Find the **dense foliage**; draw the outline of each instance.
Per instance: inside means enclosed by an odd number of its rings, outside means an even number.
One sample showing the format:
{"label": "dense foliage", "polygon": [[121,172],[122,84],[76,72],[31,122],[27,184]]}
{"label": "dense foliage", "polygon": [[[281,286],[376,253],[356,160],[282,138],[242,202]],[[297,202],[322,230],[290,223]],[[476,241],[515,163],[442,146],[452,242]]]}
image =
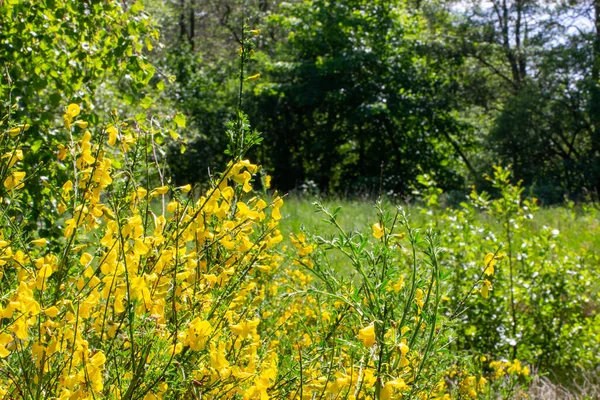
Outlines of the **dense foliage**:
{"label": "dense foliage", "polygon": [[[22,136],[20,144],[24,146],[24,168],[30,179],[42,180],[65,179],[65,167],[55,163],[55,152],[66,152],[65,144],[73,140],[65,131],[57,128],[63,119],[65,103],[73,101],[85,106],[88,122],[97,124],[101,120],[109,118],[113,108],[123,108],[127,101],[140,103],[148,89],[147,85],[156,72],[144,53],[144,47],[151,48],[159,35],[152,20],[139,3],[124,5],[116,1],[101,2],[89,1],[45,1],[35,2],[5,1],[0,7],[0,61],[2,65],[0,80],[0,96],[5,110],[12,108],[8,118],[28,125],[27,134]],[[43,223],[42,229],[53,230],[57,210],[44,201],[44,185],[27,185],[26,194],[35,206],[23,210],[29,221]]]}
{"label": "dense foliage", "polygon": [[188,0],[171,4],[154,13],[170,34],[165,39],[171,52],[168,57],[158,57],[178,78],[178,89],[173,93],[188,115],[196,120],[191,137],[194,154],[185,164],[177,157],[169,163],[181,179],[201,180],[207,166],[224,164],[211,150],[224,147],[217,133],[227,117],[227,110],[235,101],[235,85],[226,75],[232,76],[231,52],[224,51],[238,40],[235,26],[245,17],[261,28],[252,74],[261,73],[260,78],[246,94],[245,108],[268,140],[257,155],[273,174],[275,187],[286,190],[312,185],[324,193],[409,195],[418,175],[428,173],[446,190],[467,193],[469,185],[487,183],[480,178],[496,164],[511,166],[514,176],[546,203],[561,202],[565,196],[575,199],[599,198],[600,88],[600,5],[592,0],[548,2],[527,0],[459,1],[294,1]]}

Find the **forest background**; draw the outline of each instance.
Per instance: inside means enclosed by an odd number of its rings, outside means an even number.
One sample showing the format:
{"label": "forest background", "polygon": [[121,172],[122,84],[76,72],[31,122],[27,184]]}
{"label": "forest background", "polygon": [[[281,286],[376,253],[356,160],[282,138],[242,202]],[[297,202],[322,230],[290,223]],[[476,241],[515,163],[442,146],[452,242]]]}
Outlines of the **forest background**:
{"label": "forest background", "polygon": [[242,19],[261,29],[248,75],[258,79],[246,85],[243,108],[265,139],[253,156],[273,175],[273,186],[278,189],[344,195],[386,195],[407,199],[418,186],[418,177],[425,174],[454,199],[462,199],[473,183],[490,190],[482,176],[491,172],[492,165],[510,165],[516,181],[522,180],[527,192],[547,204],[571,200],[597,199],[600,188],[600,3],[596,1],[382,1],[177,0],[168,2],[147,1],[147,8],[161,26],[163,47],[151,54],[162,73],[177,77],[164,94],[189,118],[186,132],[187,152],[181,157],[178,147],[173,147],[168,162],[178,182],[201,181],[208,170],[223,167],[226,139],[220,133],[225,122],[232,117],[237,98],[236,51]]}

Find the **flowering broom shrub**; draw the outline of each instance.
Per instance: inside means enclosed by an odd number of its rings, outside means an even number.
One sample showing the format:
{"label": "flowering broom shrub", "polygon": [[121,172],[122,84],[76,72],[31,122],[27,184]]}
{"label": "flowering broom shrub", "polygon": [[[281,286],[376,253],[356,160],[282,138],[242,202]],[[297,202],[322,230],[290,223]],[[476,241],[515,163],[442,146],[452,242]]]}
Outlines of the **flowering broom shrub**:
{"label": "flowering broom shrub", "polygon": [[[400,208],[393,216],[378,205],[379,221],[373,224],[370,234],[347,231],[338,223],[339,207],[332,212],[317,202],[317,207],[337,233],[329,237],[318,236],[302,233],[292,234],[291,240],[296,250],[294,262],[298,269],[289,271],[278,283],[285,296],[284,312],[277,315],[273,334],[281,344],[289,366],[296,374],[286,382],[291,398],[373,398],[382,399],[403,398],[449,398],[457,384],[444,383],[458,362],[474,370],[474,363],[464,354],[453,354],[448,351],[454,340],[454,317],[463,310],[464,303],[452,310],[446,294],[448,286],[438,260],[441,252],[439,234],[431,229],[423,234],[410,226],[407,215]],[[479,379],[466,388],[467,383],[476,378],[469,374],[461,383],[461,393],[468,392],[475,398],[491,392],[491,387],[478,369]],[[480,278],[472,280],[470,291],[464,293],[465,301],[477,286],[487,287],[485,277],[502,256],[490,253],[481,263]],[[500,373],[497,378],[504,378],[508,374]]]}
{"label": "flowering broom shrub", "polygon": [[[56,151],[56,164],[70,177],[64,182],[45,181],[47,203],[63,216],[58,222],[60,235],[45,237],[29,235],[20,228],[25,224],[22,190],[34,179],[21,171],[22,151],[20,144],[28,126],[10,121],[10,112],[3,120],[1,169],[3,230],[0,245],[2,291],[0,314],[0,393],[3,398],[233,398],[368,398],[387,399],[403,397],[440,398],[456,393],[474,398],[493,390],[488,381],[465,354],[450,354],[456,315],[464,311],[462,302],[455,309],[448,300],[444,272],[440,267],[440,235],[431,229],[424,234],[411,227],[402,209],[391,215],[379,205],[379,220],[368,234],[344,231],[337,222],[338,208],[333,212],[318,206],[339,233],[329,238],[299,233],[292,236],[295,266],[280,271],[283,258],[276,248],[283,238],[278,228],[283,200],[253,190],[259,167],[244,158],[245,151],[259,140],[242,113],[229,127],[231,161],[224,172],[213,176],[212,186],[195,197],[191,185],[172,187],[157,170],[155,127],[140,120],[121,121],[115,113],[109,125],[91,127],[78,104],[70,104],[63,115],[64,126],[72,140]],[[483,259],[479,276],[473,280],[464,300],[478,287],[485,294],[493,268],[502,256],[492,252]],[[493,369],[496,380],[525,371],[509,362]],[[346,272],[333,269],[331,257],[342,257],[350,268]]]}
{"label": "flowering broom shrub", "polygon": [[278,354],[265,345],[258,330],[261,319],[261,306],[270,277],[282,259],[272,248],[283,239],[277,229],[282,201],[278,196],[267,201],[253,191],[252,180],[259,167],[241,158],[243,148],[235,154],[226,171],[216,176],[211,189],[194,198],[190,186],[172,187],[167,183],[153,188],[147,178],[153,162],[152,132],[139,123],[115,120],[106,126],[90,127],[77,104],[70,104],[64,113],[65,128],[73,139],[57,153],[57,165],[65,165],[71,176],[66,182],[47,182],[47,204],[63,213],[62,237],[24,236],[19,227],[24,224],[20,191],[33,179],[21,172],[22,149],[18,146],[28,126],[12,124],[6,115],[1,138],[2,224],[0,247],[1,304],[0,347],[1,362],[0,393],[4,398],[153,398],[191,396],[230,397],[243,392],[246,397],[259,397],[271,386],[277,371]]}
{"label": "flowering broom shrub", "polygon": [[[338,221],[340,210],[316,206],[336,232],[332,237],[300,232],[292,234],[292,260],[287,263],[277,245],[284,239],[278,229],[283,199],[255,190],[260,168],[243,157],[248,149],[259,141],[243,114],[228,126],[231,160],[224,172],[214,175],[210,187],[202,192],[189,186],[172,187],[157,166],[157,125],[140,119],[121,121],[116,113],[109,124],[93,127],[78,104],[69,104],[62,118],[70,141],[56,150],[56,166],[69,178],[63,182],[43,180],[46,203],[62,216],[56,221],[58,235],[30,234],[24,190],[38,178],[23,173],[23,138],[29,126],[12,121],[10,112],[2,120],[0,169],[1,197],[0,278],[2,282],[0,304],[0,398],[306,398],[439,398],[510,398],[526,389],[532,365],[538,368],[550,355],[558,365],[593,365],[595,358],[584,350],[597,348],[597,317],[576,299],[571,300],[576,280],[551,278],[559,268],[573,268],[570,256],[581,262],[596,262],[596,253],[559,255],[556,230],[541,236],[522,235],[519,227],[528,221],[532,203],[519,202],[520,190],[509,187],[507,197],[495,200],[473,193],[473,204],[448,213],[438,209],[431,224],[445,231],[414,229],[402,208],[391,214],[378,203],[378,219],[367,233],[344,230]],[[483,207],[511,224],[511,245],[496,241],[492,228],[482,241],[481,229],[472,217],[475,207]],[[514,342],[493,336],[507,332],[513,317],[528,313],[542,321],[517,318],[518,360],[514,355]],[[525,293],[520,287],[539,276],[540,287]],[[561,305],[539,293],[560,290]],[[553,331],[543,329],[549,318],[563,325]],[[594,296],[595,285],[586,284],[581,296]],[[547,341],[557,341],[555,354]],[[567,355],[559,351],[561,346],[572,349]],[[514,262],[531,258],[529,265]],[[505,317],[493,317],[503,309]],[[502,202],[514,204],[510,210]]]}

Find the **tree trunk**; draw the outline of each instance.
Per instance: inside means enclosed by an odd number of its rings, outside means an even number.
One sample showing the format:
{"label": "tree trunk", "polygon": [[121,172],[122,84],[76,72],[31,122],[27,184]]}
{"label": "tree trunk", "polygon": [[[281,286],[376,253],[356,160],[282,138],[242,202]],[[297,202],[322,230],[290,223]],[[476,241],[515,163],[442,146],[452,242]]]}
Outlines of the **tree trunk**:
{"label": "tree trunk", "polygon": [[180,39],[184,39],[186,35],[185,18],[185,0],[181,0],[180,3],[180,19],[179,23],[180,27]]}
{"label": "tree trunk", "polygon": [[189,40],[192,52],[194,50],[195,30],[195,17],[194,0],[191,0],[190,3],[191,3],[190,7],[189,18],[190,29],[189,34]]}
{"label": "tree trunk", "polygon": [[590,119],[592,127],[592,159],[595,174],[596,190],[597,195],[600,197],[600,0],[594,0],[594,20],[595,30],[593,40],[593,60],[591,77],[592,81],[590,93],[590,103],[589,107],[590,113]]}

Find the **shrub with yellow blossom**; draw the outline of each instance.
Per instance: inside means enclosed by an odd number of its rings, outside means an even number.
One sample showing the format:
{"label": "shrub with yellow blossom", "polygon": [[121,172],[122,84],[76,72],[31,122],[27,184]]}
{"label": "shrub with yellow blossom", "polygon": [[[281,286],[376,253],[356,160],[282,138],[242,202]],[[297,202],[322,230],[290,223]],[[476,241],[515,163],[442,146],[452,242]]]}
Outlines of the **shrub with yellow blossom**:
{"label": "shrub with yellow blossom", "polygon": [[[441,278],[439,236],[433,229],[423,234],[410,226],[407,215],[400,208],[392,216],[378,203],[379,221],[373,224],[371,235],[346,231],[338,223],[339,208],[332,211],[317,203],[317,209],[325,215],[325,220],[334,227],[336,234],[329,237],[292,233],[291,241],[296,250],[294,263],[299,269],[282,280],[282,288],[287,296],[286,313],[278,322],[284,331],[296,332],[292,338],[282,336],[280,340],[295,364],[293,368],[301,375],[289,383],[294,398],[366,398],[389,399],[407,397],[428,398],[454,358],[441,350],[452,343],[453,321],[446,315],[452,311],[442,300],[448,287]],[[332,258],[341,256],[348,267],[341,272],[332,266]],[[481,268],[480,274],[489,273],[493,263],[486,259],[487,266]],[[470,292],[464,293],[467,297],[481,281],[473,280]]]}
{"label": "shrub with yellow blossom", "polygon": [[0,272],[2,283],[0,350],[3,374],[0,378],[0,394],[5,398],[27,398],[37,393],[49,398],[176,398],[181,396],[230,397],[261,398],[274,385],[279,363],[277,349],[266,346],[259,329],[264,311],[261,307],[272,276],[281,263],[281,256],[273,250],[282,239],[277,227],[283,202],[280,197],[264,198],[253,190],[252,182],[259,167],[242,158],[244,149],[239,149],[225,171],[216,177],[212,187],[196,199],[189,185],[174,188],[166,181],[156,188],[146,179],[153,147],[152,134],[143,124],[116,120],[107,126],[90,127],[78,105],[68,105],[64,118],[73,142],[59,149],[57,162],[70,167],[70,179],[65,182],[50,182],[49,200],[63,213],[62,237],[25,237],[20,229],[22,215],[19,190],[27,184],[27,178],[19,169],[22,157],[18,142],[26,128],[11,125],[3,130],[1,139],[5,156],[0,160],[3,185]]}

